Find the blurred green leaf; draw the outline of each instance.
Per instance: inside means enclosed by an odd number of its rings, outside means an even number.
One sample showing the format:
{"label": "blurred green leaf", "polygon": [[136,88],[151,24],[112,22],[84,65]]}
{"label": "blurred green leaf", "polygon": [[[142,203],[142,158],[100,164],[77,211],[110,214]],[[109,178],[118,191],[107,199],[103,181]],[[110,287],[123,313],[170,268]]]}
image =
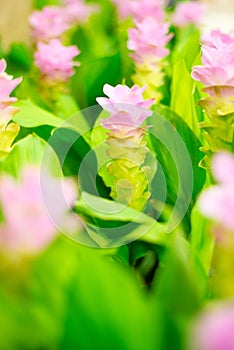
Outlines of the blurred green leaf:
{"label": "blurred green leaf", "polygon": [[150,303],[147,299],[146,295],[141,291],[133,274],[122,266],[116,263],[111,263],[95,255],[93,250],[88,250],[87,248],[80,251],[79,271],[71,287],[70,296],[69,310],[65,324],[65,332],[61,348],[67,348],[71,344],[76,348],[87,350],[94,349],[100,349],[107,350],[111,348],[117,350],[134,350],[138,349],[157,350],[161,349],[161,315],[159,306],[152,308]]}
{"label": "blurred green leaf", "polygon": [[[30,258],[12,265],[1,258],[1,265],[0,272],[1,276],[0,297],[0,326],[1,328],[0,343],[0,349],[53,349],[58,348],[59,341],[62,336],[64,320],[67,311],[68,297],[68,291],[76,273],[77,260],[77,246],[69,240],[59,238],[51,247],[35,258]],[[58,263],[58,259],[62,262],[61,267]]]}
{"label": "blurred green leaf", "polygon": [[41,9],[45,6],[50,5],[59,5],[60,3],[60,1],[58,0],[33,0],[34,7],[40,9]]}
{"label": "blurred green leaf", "polygon": [[204,271],[207,277],[209,276],[214,247],[215,241],[214,235],[210,231],[210,224],[208,220],[204,218],[198,209],[196,205],[195,205],[192,211],[191,219],[192,221],[191,240],[191,244],[194,249],[194,252],[197,254]]}
{"label": "blurred green leaf", "polygon": [[16,71],[16,72],[22,70],[28,71],[31,67],[33,59],[32,54],[28,47],[25,44],[21,43],[13,43],[11,46],[10,51],[7,57],[8,67],[11,71],[12,73]]}
{"label": "blurred green leaf", "polygon": [[187,332],[188,323],[201,306],[203,301],[200,293],[198,275],[194,274],[194,270],[190,260],[190,247],[187,242],[177,235],[170,242],[165,249],[161,249],[159,268],[156,273],[154,281],[153,294],[156,299],[161,305],[164,310],[165,320],[165,326],[163,330],[163,334],[164,342],[163,349],[183,350],[185,338],[184,336]]}

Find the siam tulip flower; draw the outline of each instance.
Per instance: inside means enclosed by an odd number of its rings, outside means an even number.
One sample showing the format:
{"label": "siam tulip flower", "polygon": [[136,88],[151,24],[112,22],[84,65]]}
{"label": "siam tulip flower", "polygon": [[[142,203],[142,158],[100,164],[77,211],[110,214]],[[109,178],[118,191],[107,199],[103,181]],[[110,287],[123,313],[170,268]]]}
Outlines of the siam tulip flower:
{"label": "siam tulip flower", "polygon": [[82,0],[63,0],[64,5],[62,9],[67,23],[71,26],[87,21],[90,16],[91,15],[99,10],[99,9],[98,5],[91,4],[87,4]]}
{"label": "siam tulip flower", "polygon": [[130,16],[132,15],[131,5],[132,1],[131,0],[127,1],[121,0],[112,0],[113,3],[116,7],[119,15],[121,19],[125,19]]}
{"label": "siam tulip flower", "polygon": [[203,192],[199,200],[199,206],[202,213],[209,218],[213,219],[223,227],[228,230],[232,230],[234,233],[234,165],[234,156],[226,152],[218,152],[213,158],[212,166],[213,172],[215,178],[219,183]]}
{"label": "siam tulip flower", "polygon": [[112,1],[117,7],[118,12],[121,18],[126,18],[130,16],[131,16],[137,21],[141,21],[148,16],[153,18],[155,20],[160,22],[163,20],[164,16],[164,4],[163,0],[131,0],[127,1],[113,0]]}
{"label": "siam tulip flower", "polygon": [[113,182],[106,184],[111,187],[111,194],[112,198],[138,210],[143,209],[150,195],[149,188],[149,178],[153,171],[153,163],[149,166],[145,166],[146,157],[149,151],[143,140],[146,128],[141,126],[142,122],[147,118],[153,114],[148,108],[154,103],[154,99],[143,100],[142,95],[147,86],[141,88],[135,84],[132,88],[122,85],[118,85],[114,87],[107,84],[104,87],[104,92],[109,98],[100,97],[96,100],[106,111],[110,113],[110,117],[101,121],[102,126],[112,132],[107,134],[107,138],[106,143],[108,147],[107,154],[110,159],[107,168],[108,173],[113,177]]}
{"label": "siam tulip flower", "polygon": [[152,112],[148,108],[154,103],[154,99],[144,100],[142,96],[143,93],[148,86],[141,88],[135,84],[131,89],[127,86],[121,85],[117,85],[115,88],[105,83],[103,91],[110,99],[102,97],[97,98],[97,102],[106,110],[111,113],[111,117],[107,119],[103,119],[101,122],[103,127],[112,131],[116,135],[124,137],[128,136],[135,133],[146,118],[152,115]]}
{"label": "siam tulip flower", "polygon": [[136,28],[129,29],[129,33],[128,48],[131,50],[137,52],[134,54],[132,56],[136,62],[153,62],[159,60],[167,56],[170,51],[164,47],[168,43],[173,34],[167,35],[169,26],[169,24],[165,23],[159,23],[152,18],[148,17],[141,22],[136,22]]}
{"label": "siam tulip flower", "polygon": [[201,81],[206,87],[217,86],[230,86],[234,87],[234,38],[233,38],[218,31],[213,31],[210,36],[211,37],[204,38],[202,49],[202,60],[203,66],[196,66],[193,68],[192,77],[196,80]]}
{"label": "siam tulip flower", "polygon": [[234,39],[229,35],[221,32],[220,30],[213,30],[210,34],[206,35],[204,35],[202,40],[204,44],[210,47],[217,48],[221,45],[221,46],[226,45],[233,44]]}
{"label": "siam tulip flower", "polygon": [[58,39],[52,39],[48,44],[39,42],[37,46],[37,50],[34,56],[35,58],[35,64],[39,69],[42,77],[48,82],[52,84],[61,83],[66,83],[73,74],[74,72],[73,66],[78,65],[78,62],[73,62],[73,58],[77,56],[80,52],[76,46],[64,46]]}
{"label": "siam tulip flower", "polygon": [[0,127],[7,124],[13,116],[18,110],[19,109],[10,105],[18,100],[14,97],[10,96],[11,92],[19,85],[23,78],[19,78],[13,79],[13,76],[8,75],[5,71],[6,69],[6,62],[3,58],[0,61]]}
{"label": "siam tulip flower", "polygon": [[[7,256],[12,255],[21,256],[37,254],[47,247],[53,241],[57,235],[57,230],[47,213],[42,200],[40,180],[40,169],[34,166],[28,166],[22,170],[22,176],[20,182],[8,175],[4,174],[1,178],[0,199],[1,207],[3,212],[4,220],[0,225],[0,251]],[[73,183],[66,179],[62,183],[64,194],[69,208],[74,203],[76,196],[76,192]],[[70,219],[67,212],[68,211],[64,204],[56,202],[54,206],[55,213],[53,219],[58,218],[56,223],[62,224],[62,222]],[[52,189],[55,183],[61,180],[53,177],[47,174],[46,178],[49,183]]]}
{"label": "siam tulip flower", "polygon": [[189,340],[189,350],[234,350],[234,301],[226,301],[209,307],[198,317],[191,331],[191,336]]}
{"label": "siam tulip flower", "polygon": [[208,96],[200,100],[198,104],[204,109],[211,122],[211,124],[204,122],[200,125],[205,131],[205,135],[207,139],[209,148],[213,152],[222,149],[231,149],[231,146],[233,138],[233,128],[232,126],[234,121],[233,117],[234,107],[234,38],[228,35],[224,34],[217,30],[212,32],[210,35],[205,37],[202,46],[202,66],[194,66],[192,72],[192,77],[197,80],[203,83],[205,87],[203,90]]}
{"label": "siam tulip flower", "polygon": [[163,21],[164,15],[164,4],[163,0],[139,0],[137,1],[132,1],[131,4],[131,12],[133,16],[134,20],[138,21],[138,22],[142,21],[147,17],[152,17],[155,21],[159,22]]}
{"label": "siam tulip flower", "polygon": [[147,90],[147,97],[152,97],[159,101],[161,97],[161,94],[155,90],[162,85],[164,76],[163,69],[165,62],[162,60],[168,55],[169,51],[165,46],[171,38],[173,34],[168,34],[169,24],[155,21],[152,17],[147,17],[141,22],[136,22],[136,28],[129,29],[129,33],[128,48],[135,52],[131,54],[131,56],[135,62],[135,73],[132,78],[136,84],[147,85],[149,86]]}
{"label": "siam tulip flower", "polygon": [[190,2],[179,2],[176,7],[175,11],[172,17],[172,22],[175,26],[180,27],[184,27],[190,24],[194,24],[195,25],[200,26],[202,22],[202,18],[204,13],[205,8],[204,5],[198,2],[192,1],[188,1]]}
{"label": "siam tulip flower", "polygon": [[32,34],[35,42],[41,41],[46,42],[56,38],[59,39],[63,34],[63,33],[69,29],[69,24],[66,19],[63,8],[58,6],[45,6],[41,11],[37,10],[32,13],[29,19],[30,24],[32,29]]}
{"label": "siam tulip flower", "polygon": [[19,85],[22,80],[22,78],[13,79],[13,76],[9,75],[5,72],[6,68],[6,62],[3,58],[0,61],[0,159],[4,158],[11,150],[12,143],[17,135],[19,131],[19,127],[17,124],[13,123],[8,124],[12,117],[17,113],[18,109],[11,104],[16,102],[17,98],[10,96],[11,92]]}

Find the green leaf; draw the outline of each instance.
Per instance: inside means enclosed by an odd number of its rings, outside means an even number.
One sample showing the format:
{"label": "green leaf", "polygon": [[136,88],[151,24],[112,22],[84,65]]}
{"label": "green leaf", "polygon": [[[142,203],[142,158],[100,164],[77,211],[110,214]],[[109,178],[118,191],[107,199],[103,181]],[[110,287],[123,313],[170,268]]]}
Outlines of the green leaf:
{"label": "green leaf", "polygon": [[45,6],[50,5],[57,5],[61,4],[59,2],[59,0],[33,0],[34,6],[35,7],[39,9],[41,9]]}
{"label": "green leaf", "polygon": [[[61,165],[63,170],[66,175],[70,175],[79,176],[80,184],[81,188],[83,188],[88,191],[96,193],[95,186],[96,176],[97,172],[96,168],[97,168],[96,158],[94,153],[90,148],[88,144],[80,134],[74,130],[63,127],[55,129],[48,141],[48,143],[56,153]],[[47,150],[48,154],[46,156],[50,157],[51,151],[49,147]]]}
{"label": "green leaf", "polygon": [[[156,243],[163,244],[165,237],[165,226],[159,224],[155,220],[143,213],[139,212],[120,203],[95,196],[83,192],[79,201],[76,202],[74,209],[84,220],[86,224],[86,230],[93,241],[92,244],[98,246],[105,247],[114,246],[118,246],[129,242],[145,236],[151,232],[151,238]],[[154,227],[154,232],[150,231]]]}
{"label": "green leaf", "polygon": [[204,218],[198,209],[196,205],[195,205],[192,211],[191,219],[192,223],[191,238],[191,244],[194,250],[195,254],[197,254],[200,263],[207,277],[210,272],[211,264],[213,253],[215,241],[214,235],[210,231],[210,224],[208,220]]}
{"label": "green leaf", "polygon": [[18,113],[13,117],[13,121],[14,121],[20,125],[27,128],[32,128],[44,125],[49,125],[55,127],[57,127],[61,125],[61,119],[55,116],[51,113],[39,107],[29,100],[23,100],[16,102],[14,105],[20,109]]}
{"label": "green leaf", "polygon": [[[87,132],[85,131],[89,130],[89,125],[85,117],[79,109],[79,108],[75,100],[71,95],[67,94],[65,95],[60,95],[57,101],[56,102],[56,109],[58,113],[58,116],[62,118],[63,119],[68,119],[68,122],[72,122],[73,118],[75,120],[76,118],[76,124],[80,131]],[[74,125],[74,120],[73,123]]]}
{"label": "green leaf", "polygon": [[[39,131],[39,135],[42,130],[38,130],[39,127],[44,127],[50,133],[53,128],[64,127],[72,129],[77,132],[81,134],[88,143],[90,139],[89,132],[90,128],[84,117],[82,113],[75,108],[72,100],[64,98],[60,103],[64,103],[62,112],[63,114],[66,109],[66,103],[69,102],[70,106],[68,110],[66,111],[67,115],[72,111],[76,110],[76,114],[68,115],[71,117],[66,120],[63,120],[50,112],[38,106],[29,100],[21,100],[14,104],[20,109],[18,113],[14,116],[13,120],[21,126],[25,128],[30,128],[35,130],[36,132]],[[48,132],[44,133],[48,136]],[[45,127],[50,126],[50,129]]]}
{"label": "green leaf", "polygon": [[14,176],[19,176],[20,170],[23,167],[30,164],[35,164],[39,165],[41,162],[45,148],[46,144],[42,139],[37,136],[38,135],[32,134],[34,135],[29,135],[15,144],[14,148],[11,153],[4,161],[0,162],[0,169],[4,171],[8,172]]}
{"label": "green leaf", "polygon": [[[104,57],[84,61],[79,69],[77,73],[72,80],[72,87],[73,95],[77,97],[78,104],[83,108],[97,104],[96,103],[96,97],[103,95],[103,87],[105,83],[109,84],[114,85],[121,82],[121,73],[120,69],[121,65],[120,57],[120,53],[117,52],[112,55]],[[77,95],[76,91],[79,91],[79,94]]]}
{"label": "green leaf", "polygon": [[8,55],[9,68],[10,68],[11,72],[14,64],[14,70],[18,70],[20,69],[28,71],[31,67],[33,59],[32,60],[32,55],[31,53],[25,44],[21,43],[13,43],[11,46],[10,52]]}
{"label": "green leaf", "polygon": [[[46,250],[38,256],[20,261],[15,264],[5,264],[5,260],[1,258],[1,268],[0,305],[0,325],[1,329],[0,346],[1,349],[59,349],[58,345],[61,338],[61,331],[64,326],[64,319],[67,312],[68,298],[68,292],[71,285],[77,272],[78,261],[77,246],[67,239],[61,237]],[[58,257],[62,262],[62,269],[58,264]],[[30,337],[27,335],[30,331]]]}
{"label": "green leaf", "polygon": [[[121,203],[105,199],[91,195],[83,191],[81,198],[82,197],[80,201],[76,202],[75,206],[77,210],[88,216],[92,216],[101,220],[105,221],[109,220],[113,221],[117,219],[122,222],[127,222],[135,220],[139,223],[149,222],[150,223],[154,222],[154,220],[143,213],[141,213]],[[92,211],[95,210],[95,213]],[[104,225],[105,228],[105,222]]]}
{"label": "green leaf", "polygon": [[180,60],[173,66],[172,73],[171,97],[171,101],[170,105],[171,109],[181,117],[188,125],[195,134],[199,137],[200,133],[200,128],[199,130],[198,124],[199,120],[196,114],[194,99],[193,95],[195,88],[195,84],[191,76],[186,67],[184,60]]}
{"label": "green leaf", "polygon": [[[147,140],[151,151],[157,155],[159,165],[162,169],[164,175],[159,182],[154,180],[152,183],[152,199],[158,199],[158,189],[160,185],[164,186],[164,182],[166,179],[167,194],[167,198],[166,202],[174,207],[174,219],[181,221],[189,208],[190,204],[192,204],[205,182],[205,171],[197,165],[203,157],[203,153],[198,149],[202,146],[200,142],[192,131],[182,119],[178,115],[168,108],[161,105],[154,106],[154,113],[152,117],[148,118],[147,123],[151,126]],[[186,223],[188,233],[190,231],[189,222]],[[155,179],[157,179],[157,172]]]}
{"label": "green leaf", "polygon": [[159,303],[153,307],[150,301],[140,288],[132,272],[116,262],[111,262],[106,259],[100,258],[93,250],[85,248],[79,250],[79,271],[74,280],[69,293],[70,301],[68,308],[68,312],[65,324],[65,330],[61,348],[69,348],[71,343],[74,348],[87,350],[92,349],[100,349],[129,350],[144,349],[148,350],[161,349],[161,344],[162,324]]}
{"label": "green leaf", "polygon": [[187,242],[178,235],[176,235],[165,248],[160,250],[160,264],[154,279],[153,289],[152,292],[156,301],[160,303],[164,311],[165,319],[165,326],[162,331],[164,340],[163,349],[173,349],[180,350],[184,349],[184,336],[187,332],[188,323],[202,305],[203,299],[200,290],[200,281],[193,268],[193,265],[190,261],[191,257],[190,252],[190,247]]}
{"label": "green leaf", "polygon": [[176,44],[174,48],[173,49],[171,60],[172,65],[173,65],[178,61],[182,59],[184,59],[187,69],[190,70],[193,64],[193,63],[197,56],[200,51],[200,32],[196,27],[192,26],[188,26],[187,28],[179,29],[176,34]]}

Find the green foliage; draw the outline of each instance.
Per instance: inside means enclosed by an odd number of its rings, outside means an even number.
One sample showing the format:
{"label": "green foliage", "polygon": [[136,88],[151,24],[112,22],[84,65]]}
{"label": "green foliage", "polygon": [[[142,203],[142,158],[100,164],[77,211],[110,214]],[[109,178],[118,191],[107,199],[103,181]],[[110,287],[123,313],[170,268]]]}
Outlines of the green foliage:
{"label": "green foliage", "polygon": [[199,258],[202,267],[206,275],[209,276],[212,257],[213,253],[214,245],[214,237],[210,230],[210,225],[208,221],[201,214],[196,206],[194,206],[191,219],[192,220],[191,235],[191,244],[194,250],[197,254]]}
{"label": "green foliage", "polygon": [[131,271],[114,262],[107,259],[102,259],[93,251],[86,249],[80,251],[79,271],[71,286],[70,295],[69,311],[65,323],[65,332],[62,344],[62,348],[66,348],[70,347],[90,350],[94,348],[107,349],[112,348],[117,350],[120,349],[132,350],[141,349],[161,349],[161,322],[160,307],[157,306],[159,312],[155,312],[156,307],[151,303],[140,289],[137,281]]}
{"label": "green foliage", "polygon": [[74,209],[85,221],[86,225],[86,229],[89,236],[93,241],[89,244],[100,247],[117,246],[125,244],[142,236],[146,236],[156,226],[160,226],[159,234],[155,233],[154,238],[155,242],[161,243],[163,235],[161,226],[150,217],[141,212],[139,212],[120,203],[112,201],[88,194],[89,193],[82,193],[80,200],[76,202]]}
{"label": "green foliage", "polygon": [[19,108],[19,112],[14,116],[13,121],[14,121],[20,125],[27,128],[32,128],[44,125],[48,125],[50,126],[57,127],[61,125],[61,119],[55,116],[51,113],[44,109],[40,107],[39,107],[31,101],[29,100],[21,100],[15,103],[15,105]]}
{"label": "green foliage", "polygon": [[40,165],[46,145],[46,143],[40,138],[34,134],[33,135],[29,135],[21,140],[15,144],[14,148],[10,155],[4,161],[0,162],[0,167],[1,171],[7,172],[11,174],[16,177],[19,175],[21,169],[25,166],[31,164]]}
{"label": "green foliage", "polygon": [[182,118],[189,126],[194,133],[199,137],[200,133],[198,125],[198,119],[196,113],[193,94],[195,88],[195,84],[191,77],[191,76],[186,67],[184,60],[180,60],[174,64],[172,71],[171,99],[170,108]]}
{"label": "green foliage", "polygon": [[[204,154],[200,150],[201,144],[194,133],[183,120],[175,113],[167,107],[160,105],[154,107],[154,113],[152,117],[148,118],[148,124],[151,125],[150,132],[148,138],[148,145],[152,152],[156,154],[160,167],[162,167],[166,182],[167,192],[167,198],[166,203],[172,206],[176,206],[177,215],[185,214],[189,208],[194,202],[205,181],[205,171],[198,166],[198,165]],[[152,198],[158,199],[157,189],[160,183],[163,184],[163,178],[158,181],[156,176],[152,184]],[[189,232],[189,223],[187,223],[187,232]]]}
{"label": "green foliage", "polygon": [[[136,350],[185,350],[186,337],[190,323],[209,296],[209,278],[215,238],[210,234],[210,223],[202,217],[195,201],[205,185],[206,172],[198,166],[204,155],[200,149],[205,145],[197,124],[205,119],[203,110],[195,104],[205,94],[201,91],[199,83],[194,83],[190,75],[192,66],[200,63],[200,31],[192,26],[175,30],[175,36],[170,46],[172,51],[165,67],[165,84],[160,89],[165,105],[154,105],[153,114],[146,123],[148,127],[142,146],[151,149],[144,164],[152,169],[151,195],[143,212],[133,209],[109,198],[114,175],[118,174],[121,162],[116,162],[112,175],[107,170],[107,132],[100,124],[101,118],[106,118],[110,115],[96,106],[96,97],[103,95],[103,85],[123,83],[132,85],[133,62],[130,58],[126,43],[128,27],[132,20],[120,23],[113,5],[109,0],[99,0],[100,10],[87,21],[68,31],[64,37],[66,45],[77,45],[81,52],[78,59],[81,63],[68,85],[68,89],[43,90],[43,84],[38,84],[39,73],[33,65],[33,48],[19,43],[13,45],[5,56],[8,64],[7,71],[15,76],[23,76],[23,81],[14,93],[19,100],[15,105],[20,111],[13,116],[13,122],[19,124],[20,130],[10,155],[0,162],[0,173],[7,172],[18,178],[22,167],[28,164],[36,164],[44,168],[49,165],[55,172],[54,164],[66,175],[76,177],[79,187],[79,196],[72,210],[82,219],[83,229],[72,236],[73,241],[61,236],[42,252],[22,259],[17,256],[9,257],[5,251],[0,250],[0,330],[0,349],[7,350],[93,349]],[[46,5],[60,5],[60,0],[33,0],[33,6],[40,10]],[[134,172],[129,169],[128,175],[139,192],[147,187],[142,179],[139,186]],[[0,235],[5,234],[3,209],[0,213]],[[136,162],[137,158],[133,151],[128,158]],[[120,141],[116,153],[123,145],[124,141]],[[138,209],[145,204],[141,202]]]}
{"label": "green foliage", "polygon": [[188,27],[182,29],[178,29],[176,33],[176,43],[171,54],[171,64],[173,65],[178,61],[182,59],[184,59],[187,68],[190,72],[192,65],[193,65],[196,58],[200,51],[200,33],[198,29],[193,26],[186,26]]}
{"label": "green foliage", "polygon": [[8,68],[9,71],[13,74],[19,75],[24,74],[28,72],[32,66],[32,54],[30,50],[25,44],[21,43],[15,43],[13,44],[12,44],[9,52],[7,56]]}

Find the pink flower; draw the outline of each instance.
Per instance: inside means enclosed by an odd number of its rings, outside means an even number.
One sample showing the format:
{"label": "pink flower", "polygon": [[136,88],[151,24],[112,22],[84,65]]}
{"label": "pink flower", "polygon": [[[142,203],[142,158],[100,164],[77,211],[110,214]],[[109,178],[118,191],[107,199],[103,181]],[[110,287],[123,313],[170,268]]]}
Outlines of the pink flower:
{"label": "pink flower", "polygon": [[204,35],[202,39],[204,45],[215,48],[219,48],[220,46],[232,44],[234,43],[234,37],[233,39],[230,35],[220,32],[220,30],[214,30],[208,35]]}
{"label": "pink flower", "polygon": [[205,9],[203,4],[194,1],[190,1],[188,2],[179,2],[172,18],[172,21],[174,25],[179,27],[183,27],[189,24],[194,24],[199,26],[201,24],[203,15]]}
{"label": "pink flower", "polygon": [[0,127],[7,124],[15,113],[18,111],[18,108],[11,106],[12,103],[17,101],[17,98],[8,96],[11,94],[11,93],[22,80],[22,78],[19,78],[13,79],[13,76],[9,75],[5,72],[6,68],[6,62],[3,58],[0,61]]}
{"label": "pink flower", "polygon": [[78,62],[74,63],[72,59],[80,53],[80,52],[76,46],[64,46],[58,39],[52,39],[48,44],[39,42],[37,47],[37,51],[34,56],[36,65],[40,70],[41,74],[49,81],[54,82],[67,82],[70,76],[72,76],[74,72],[73,67],[78,64]]}
{"label": "pink flower", "polygon": [[228,153],[224,152],[220,152],[214,156],[213,161],[213,173],[218,182],[218,184],[209,188],[202,193],[199,200],[199,207],[201,212],[206,216],[214,220],[220,224],[225,228],[229,229],[234,230],[234,176],[233,178],[234,170],[234,156]]}
{"label": "pink flower", "polygon": [[116,134],[124,136],[128,136],[133,133],[135,134],[136,130],[146,118],[152,115],[152,110],[151,112],[148,108],[154,103],[154,99],[143,100],[142,95],[146,88],[146,86],[141,88],[135,84],[131,89],[127,86],[123,85],[118,85],[114,87],[105,83],[103,91],[110,98],[98,97],[97,101],[102,107],[112,115],[107,119],[102,119],[101,122],[102,126]]}
{"label": "pink flower", "polygon": [[217,304],[216,306],[210,307],[204,312],[201,314],[193,328],[191,333],[190,345],[189,349],[196,350],[234,350],[234,302],[230,301]]}
{"label": "pink flower", "polygon": [[133,1],[129,4],[131,4],[131,12],[134,18],[134,20],[141,22],[142,21],[147,17],[152,17],[155,21],[160,22],[163,20],[164,16],[164,7],[163,0],[139,0],[137,1]]}
{"label": "pink flower", "polygon": [[153,18],[157,21],[162,21],[164,16],[164,7],[163,0],[131,0],[127,1],[121,0],[112,0],[112,1],[117,7],[119,14],[121,18],[125,18],[131,16],[133,16],[134,20],[141,21],[145,18],[149,16]]}
{"label": "pink flower", "polygon": [[152,18],[148,17],[141,22],[136,22],[136,28],[129,29],[129,33],[128,48],[136,53],[132,54],[133,59],[139,62],[144,61],[151,60],[156,61],[163,58],[169,54],[169,50],[164,47],[168,43],[173,34],[167,35],[169,26],[169,24],[165,23],[159,23]]}
{"label": "pink flower", "polygon": [[63,33],[69,28],[69,24],[67,22],[66,17],[64,14],[64,10],[62,7],[54,6],[46,6],[40,11],[37,10],[32,13],[29,19],[30,24],[32,29],[32,33],[35,41],[43,41],[47,42],[55,38],[60,38]]}
{"label": "pink flower", "polygon": [[206,86],[234,86],[234,38],[218,31],[213,31],[210,36],[204,38],[204,43],[202,47],[202,58],[203,66],[197,66],[193,67],[192,76],[195,80],[199,80]]}
{"label": "pink flower", "polygon": [[132,15],[131,4],[132,1],[131,0],[127,1],[123,0],[112,0],[112,1],[116,7],[118,12],[119,16],[124,19]]}
{"label": "pink flower", "polygon": [[81,23],[85,22],[93,13],[98,11],[99,7],[97,6],[99,5],[87,4],[82,0],[63,0],[64,5],[63,8],[63,12],[66,20],[69,25],[72,26]]}
{"label": "pink flower", "polygon": [[[37,253],[46,248],[57,235],[55,227],[46,212],[41,195],[40,173],[39,168],[30,166],[23,170],[21,181],[17,181],[8,175],[1,176],[0,199],[4,217],[4,222],[0,224],[0,249],[7,254],[11,253],[21,255]],[[68,180],[64,180],[64,186],[66,199],[71,207],[75,199],[76,195],[74,186]],[[60,222],[66,218],[66,209],[63,203],[59,202],[54,199],[53,207],[56,212],[55,216]],[[46,180],[50,183],[50,187],[53,188],[55,182],[61,181],[46,174]],[[56,197],[54,193],[52,199]]]}

